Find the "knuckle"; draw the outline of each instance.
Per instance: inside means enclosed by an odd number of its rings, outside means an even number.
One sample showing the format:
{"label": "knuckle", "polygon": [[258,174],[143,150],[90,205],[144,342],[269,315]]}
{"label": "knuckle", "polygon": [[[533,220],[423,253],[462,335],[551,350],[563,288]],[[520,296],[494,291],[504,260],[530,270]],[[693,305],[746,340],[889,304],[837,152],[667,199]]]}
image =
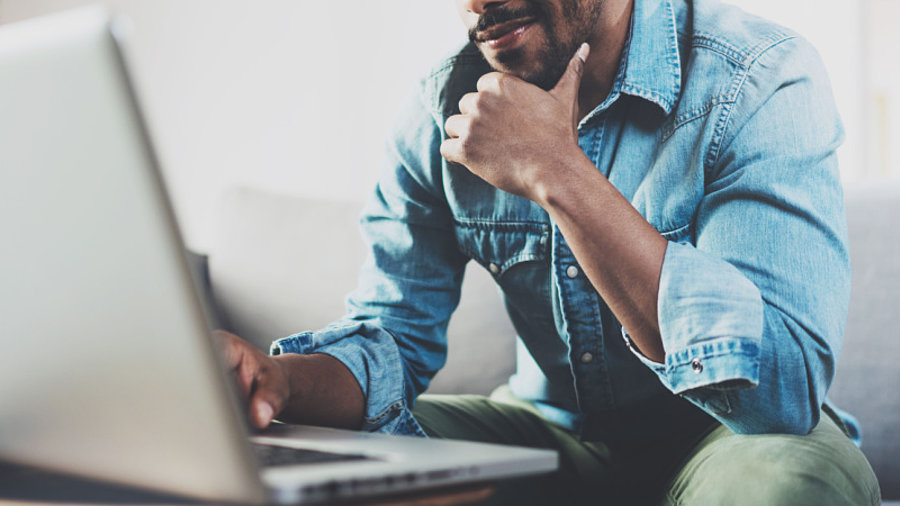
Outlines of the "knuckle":
{"label": "knuckle", "polygon": [[444,129],[447,135],[451,138],[455,138],[460,136],[461,129],[463,125],[462,124],[459,116],[454,116],[450,118],[445,123]]}
{"label": "knuckle", "polygon": [[501,74],[496,77],[494,84],[494,87],[498,92],[503,93],[507,92],[510,86],[510,77],[505,74]]}
{"label": "knuckle", "polygon": [[476,107],[478,103],[478,93],[466,93],[461,99],[459,103],[461,111],[464,111],[473,107]]}
{"label": "knuckle", "polygon": [[468,159],[471,155],[473,151],[473,144],[470,138],[466,138],[459,141],[458,151],[462,159]]}
{"label": "knuckle", "polygon": [[468,137],[471,130],[474,124],[477,123],[477,118],[471,117],[461,118],[456,126],[458,137],[464,139]]}
{"label": "knuckle", "polygon": [[571,67],[572,69],[576,74],[580,76],[583,74],[584,68],[584,63],[580,58],[576,58],[573,62]]}
{"label": "knuckle", "polygon": [[460,159],[459,151],[457,146],[458,142],[455,140],[448,139],[443,142],[440,147],[440,152],[443,158],[451,162]]}
{"label": "knuckle", "polygon": [[211,332],[215,338],[221,341],[233,341],[234,335],[224,330],[220,329],[216,329]]}
{"label": "knuckle", "polygon": [[472,101],[473,109],[477,111],[481,110],[485,108],[488,102],[486,95],[481,93],[477,93],[479,94],[474,94],[471,100]]}
{"label": "knuckle", "polygon": [[272,368],[267,368],[257,376],[257,394],[265,399],[274,405],[284,402],[289,395],[289,387],[286,379],[279,371]]}
{"label": "knuckle", "polygon": [[476,87],[478,91],[481,91],[489,89],[496,89],[500,80],[504,78],[505,74],[497,72],[492,72],[484,75],[477,81]]}
{"label": "knuckle", "polygon": [[502,95],[507,95],[516,91],[522,85],[522,81],[515,77],[508,74],[499,74],[497,77],[495,87],[496,92]]}
{"label": "knuckle", "polygon": [[256,376],[256,380],[257,390],[260,392],[266,392],[271,390],[276,383],[276,377],[273,373],[268,367],[263,367]]}

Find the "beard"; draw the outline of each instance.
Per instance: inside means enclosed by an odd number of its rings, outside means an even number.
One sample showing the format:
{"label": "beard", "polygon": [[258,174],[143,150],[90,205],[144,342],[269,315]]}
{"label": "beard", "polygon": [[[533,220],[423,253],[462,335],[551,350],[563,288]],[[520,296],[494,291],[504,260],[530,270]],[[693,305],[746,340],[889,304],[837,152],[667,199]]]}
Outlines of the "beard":
{"label": "beard", "polygon": [[[602,0],[590,0],[581,4],[576,0],[561,0],[561,11],[554,14],[546,3],[539,0],[527,0],[525,5],[516,9],[503,9],[491,10],[481,15],[475,26],[469,30],[469,39],[478,46],[484,56],[495,70],[511,74],[546,90],[552,89],[560,79],[579,46],[588,39],[593,32],[602,11]],[[536,50],[536,54],[530,57],[522,46],[501,52],[493,59],[487,56],[478,44],[477,35],[488,28],[505,22],[532,17],[536,24],[542,28],[545,36]]]}

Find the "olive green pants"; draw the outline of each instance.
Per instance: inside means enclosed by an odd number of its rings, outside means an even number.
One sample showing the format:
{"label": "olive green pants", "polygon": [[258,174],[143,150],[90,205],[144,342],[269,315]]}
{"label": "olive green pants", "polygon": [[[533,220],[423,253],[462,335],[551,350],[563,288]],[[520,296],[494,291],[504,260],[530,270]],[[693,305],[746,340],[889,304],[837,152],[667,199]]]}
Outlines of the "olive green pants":
{"label": "olive green pants", "polygon": [[467,395],[426,395],[419,397],[413,413],[429,436],[556,449],[560,457],[560,469],[555,473],[508,481],[500,484],[490,504],[515,505],[730,505],[796,506],[801,505],[880,505],[880,492],[874,473],[862,453],[844,433],[832,417],[824,414],[818,426],[807,436],[775,435],[736,435],[715,422],[697,435],[681,441],[655,440],[649,449],[635,445],[634,450],[601,441],[585,442],[563,427],[547,420],[529,403],[513,397],[506,388],[501,388],[490,397]]}

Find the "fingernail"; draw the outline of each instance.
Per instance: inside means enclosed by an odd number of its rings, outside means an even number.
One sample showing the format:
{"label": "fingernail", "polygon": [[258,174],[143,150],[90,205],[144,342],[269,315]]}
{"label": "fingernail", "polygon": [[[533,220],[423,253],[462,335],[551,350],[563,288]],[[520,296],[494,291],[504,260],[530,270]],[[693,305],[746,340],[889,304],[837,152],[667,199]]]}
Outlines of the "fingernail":
{"label": "fingernail", "polygon": [[585,63],[588,56],[590,48],[589,49],[589,44],[585,42],[579,48],[577,52],[577,56]]}
{"label": "fingernail", "polygon": [[258,404],[257,410],[258,420],[266,424],[272,420],[274,412],[272,406],[267,403],[263,402],[263,403]]}

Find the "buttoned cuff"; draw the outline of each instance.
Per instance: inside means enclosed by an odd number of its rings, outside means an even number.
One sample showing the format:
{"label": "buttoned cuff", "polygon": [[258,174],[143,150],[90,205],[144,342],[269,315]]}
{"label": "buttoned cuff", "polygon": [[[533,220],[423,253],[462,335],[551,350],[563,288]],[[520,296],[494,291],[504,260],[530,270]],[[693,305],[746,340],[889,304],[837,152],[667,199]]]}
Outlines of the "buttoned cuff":
{"label": "buttoned cuff", "polygon": [[274,341],[270,348],[270,355],[289,353],[307,354],[320,353],[329,355],[342,362],[351,372],[357,380],[366,400],[366,411],[362,430],[407,435],[425,436],[424,432],[412,415],[404,393],[404,382],[402,362],[393,337],[385,330],[367,323],[352,322],[341,324],[335,324],[319,331],[299,333]]}
{"label": "buttoned cuff", "polygon": [[760,344],[763,328],[763,303],[758,288],[732,265],[697,249],[691,245],[670,242],[667,247],[661,274],[658,301],[658,316],[661,336],[666,355],[664,364],[649,360],[633,346],[625,328],[622,335],[638,358],[654,371],[666,387],[676,394],[704,387],[714,386],[718,389],[751,388],[759,383]]}
{"label": "buttoned cuff", "polygon": [[674,393],[678,394],[694,389],[709,386],[716,386],[721,389],[749,388],[758,384],[759,368],[759,349],[756,344],[739,339],[725,338],[710,341],[672,353],[667,353],[664,364],[649,359],[638,350],[624,327],[622,333],[628,347],[636,357],[655,373],[666,387]]}

